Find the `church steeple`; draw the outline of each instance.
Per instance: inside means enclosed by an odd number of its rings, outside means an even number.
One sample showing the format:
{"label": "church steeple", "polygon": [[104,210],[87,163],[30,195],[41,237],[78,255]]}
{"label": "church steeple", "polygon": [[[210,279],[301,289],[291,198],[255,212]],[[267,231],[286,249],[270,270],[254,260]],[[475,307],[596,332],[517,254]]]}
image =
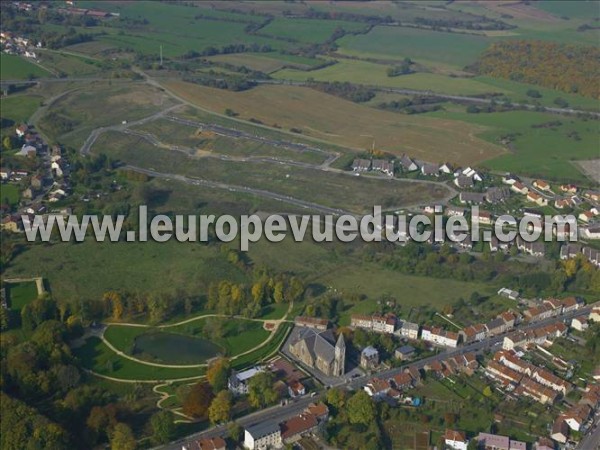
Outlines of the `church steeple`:
{"label": "church steeple", "polygon": [[342,333],[340,333],[335,347],[335,351],[334,374],[337,376],[342,376],[345,372],[345,357],[346,347],[344,338]]}

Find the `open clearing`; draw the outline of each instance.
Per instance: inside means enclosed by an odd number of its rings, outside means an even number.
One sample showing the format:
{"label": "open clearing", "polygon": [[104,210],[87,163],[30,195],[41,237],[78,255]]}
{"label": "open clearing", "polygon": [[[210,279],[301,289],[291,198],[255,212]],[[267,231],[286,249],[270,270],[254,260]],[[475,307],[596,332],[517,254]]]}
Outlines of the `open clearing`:
{"label": "open clearing", "polygon": [[92,148],[94,153],[104,153],[115,160],[147,169],[159,168],[162,173],[182,175],[253,189],[261,189],[332,208],[345,208],[349,211],[359,213],[371,211],[374,205],[381,205],[385,208],[422,204],[443,199],[451,192],[441,184],[414,183],[385,177],[355,177],[345,173],[331,172],[302,167],[252,161],[242,162],[208,158],[190,157],[180,152],[154,147],[141,138],[110,131],[100,136]]}
{"label": "open clearing", "polygon": [[244,119],[254,118],[269,124],[276,123],[285,128],[300,128],[304,134],[357,150],[369,149],[375,136],[377,148],[398,155],[406,154],[428,161],[447,161],[462,165],[474,164],[504,153],[502,148],[474,136],[486,130],[482,127],[462,124],[451,120],[437,120],[422,117],[418,118],[377,110],[318,92],[309,88],[271,85],[258,87],[244,92],[234,93],[178,81],[171,81],[164,84],[175,94],[201,107],[217,112],[230,108],[237,112]]}

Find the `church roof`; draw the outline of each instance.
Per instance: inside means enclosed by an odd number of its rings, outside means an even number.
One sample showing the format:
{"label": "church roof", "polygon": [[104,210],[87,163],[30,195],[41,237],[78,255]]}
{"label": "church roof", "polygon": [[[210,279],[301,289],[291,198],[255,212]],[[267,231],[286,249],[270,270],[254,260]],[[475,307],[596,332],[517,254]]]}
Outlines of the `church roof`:
{"label": "church roof", "polygon": [[[296,327],[293,334],[290,342],[294,345],[300,341],[305,341],[307,347],[313,358],[318,357],[329,363],[331,363],[335,358],[335,336],[331,330],[320,331],[310,328],[300,327],[302,328]],[[340,339],[338,339],[338,345],[341,338],[341,345],[345,346],[343,338],[340,334]]]}

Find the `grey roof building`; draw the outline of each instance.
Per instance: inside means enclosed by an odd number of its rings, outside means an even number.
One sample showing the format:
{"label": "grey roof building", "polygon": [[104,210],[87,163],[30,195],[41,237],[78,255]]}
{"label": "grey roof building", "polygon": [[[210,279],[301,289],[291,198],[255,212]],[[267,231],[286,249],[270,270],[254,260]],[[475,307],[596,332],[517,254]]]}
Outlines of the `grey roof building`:
{"label": "grey roof building", "polygon": [[289,351],[293,355],[306,365],[310,367],[316,368],[328,376],[340,376],[344,374],[345,368],[345,356],[346,348],[344,338],[340,332],[337,342],[332,330],[321,331],[304,327],[295,327],[290,338]]}

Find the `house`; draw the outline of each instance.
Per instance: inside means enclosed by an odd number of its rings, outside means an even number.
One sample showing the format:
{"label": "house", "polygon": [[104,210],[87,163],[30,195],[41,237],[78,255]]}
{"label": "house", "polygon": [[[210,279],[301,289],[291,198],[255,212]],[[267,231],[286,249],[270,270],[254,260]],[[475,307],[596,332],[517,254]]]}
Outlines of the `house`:
{"label": "house", "polygon": [[495,204],[503,202],[510,198],[510,189],[503,187],[491,187],[487,189],[485,196],[488,203]]}
{"label": "house", "polygon": [[507,330],[507,327],[505,321],[501,318],[496,318],[489,322],[490,323],[485,324],[485,327],[489,336],[495,336],[501,334]]}
{"label": "house", "polygon": [[590,225],[586,227],[582,227],[580,228],[580,232],[582,237],[588,239],[600,239],[600,223]]}
{"label": "house", "polygon": [[213,438],[208,438],[197,440],[198,441],[189,442],[182,446],[182,450],[226,450],[226,443],[224,439],[220,437],[215,437]]}
{"label": "house", "polygon": [[582,404],[578,404],[568,410],[563,416],[564,420],[572,431],[580,431],[581,427],[592,413],[592,409],[588,405]]}
{"label": "house", "polygon": [[285,444],[289,444],[295,442],[300,439],[302,435],[314,430],[318,424],[317,418],[313,415],[305,412],[291,418],[281,424],[281,436],[282,440]]}
{"label": "house", "polygon": [[483,210],[479,210],[472,213],[472,221],[482,224],[491,225],[492,223],[492,216],[490,212]]}
{"label": "house", "polygon": [[19,152],[15,153],[15,156],[24,156],[30,158],[34,158],[37,154],[37,149],[33,146],[25,144],[24,144]]}
{"label": "house", "polygon": [[22,223],[20,218],[16,215],[8,215],[3,217],[0,225],[0,229],[9,231],[14,233],[19,232],[22,228]]}
{"label": "house", "polygon": [[31,186],[36,189],[41,189],[43,185],[43,178],[40,174],[31,177]]}
{"label": "house", "polygon": [[399,359],[403,361],[409,360],[414,356],[416,352],[415,348],[409,345],[405,345],[400,347],[395,350],[394,355],[397,359]]}
{"label": "house", "polygon": [[10,169],[6,168],[0,168],[0,179],[4,181],[9,179],[11,177],[13,173]]}
{"label": "house", "polygon": [[545,206],[548,204],[548,200],[539,194],[535,192],[531,191],[527,193],[527,197],[526,197],[528,201],[535,203],[540,206]]}
{"label": "house", "polygon": [[470,235],[466,235],[464,240],[454,243],[461,249],[470,251],[473,247],[473,243]]}
{"label": "house", "polygon": [[371,316],[359,315],[351,315],[351,325],[352,327],[368,329],[376,332],[393,334],[396,326],[396,317],[390,313],[384,316],[376,315]]}
{"label": "house", "polygon": [[228,388],[233,394],[238,395],[248,394],[248,383],[250,379],[259,373],[265,370],[261,367],[257,366],[250,369],[240,372],[233,371],[228,381]]}
{"label": "house", "polygon": [[580,244],[576,244],[570,243],[569,244],[565,244],[561,246],[560,253],[560,259],[563,260],[574,258],[581,253],[582,247]]}
{"label": "house", "polygon": [[400,331],[395,333],[401,335],[399,336],[405,337],[409,339],[418,339],[419,331],[419,324],[413,323],[407,321],[403,321],[398,331]]}
{"label": "house", "polygon": [[406,155],[403,155],[400,160],[400,165],[401,163],[402,169],[406,172],[411,172],[415,171],[419,169],[419,166],[410,158]]}
{"label": "house", "polygon": [[482,324],[477,324],[466,327],[458,333],[462,336],[464,343],[474,342],[483,340],[487,335],[486,327]]}
{"label": "house", "polygon": [[425,163],[421,168],[421,173],[426,176],[434,176],[438,177],[439,175],[439,167],[437,164]]}
{"label": "house", "polygon": [[600,322],[600,307],[594,307],[590,313],[588,318],[589,320],[590,321],[596,323],[596,322]]}
{"label": "house", "polygon": [[289,350],[291,354],[308,367],[315,368],[328,376],[342,376],[345,372],[345,361],[346,347],[343,335],[340,332],[337,342],[331,330],[320,331],[304,327],[295,327],[292,332],[289,339]]}
{"label": "house", "polygon": [[571,194],[576,194],[578,190],[577,186],[572,184],[563,184],[560,186],[560,190],[563,192],[565,192]]}
{"label": "house", "polygon": [[455,348],[458,345],[459,335],[458,333],[447,331],[441,328],[437,327],[429,328],[431,327],[423,327],[422,329],[421,338],[422,340],[443,346]]}
{"label": "house", "polygon": [[311,317],[299,316],[295,318],[295,324],[298,326],[313,328],[318,330],[325,331],[328,326],[328,320],[319,318]]}
{"label": "house", "polygon": [[377,367],[379,363],[379,352],[375,348],[371,346],[367,346],[361,351],[360,362],[360,366],[368,371]]}
{"label": "house", "polygon": [[595,215],[591,210],[589,211],[585,211],[579,214],[578,219],[586,223],[590,222],[595,216]]}
{"label": "house", "polygon": [[467,209],[453,206],[448,206],[445,210],[445,214],[450,217],[455,216],[459,216],[464,217],[466,213]]}
{"label": "house", "polygon": [[368,171],[371,167],[371,161],[367,159],[355,159],[352,164],[352,168],[354,172],[364,172]]}
{"label": "house", "polygon": [[292,380],[288,385],[288,393],[291,398],[294,398],[302,396],[306,394],[306,390],[304,385],[297,380]]}
{"label": "house", "polygon": [[451,174],[453,173],[453,169],[451,165],[448,163],[443,163],[439,168],[440,172],[444,173],[445,174]]}
{"label": "house", "polygon": [[394,174],[394,163],[389,161],[381,160],[373,160],[372,165],[372,170],[381,172],[389,176],[393,176]]}
{"label": "house", "polygon": [[454,184],[458,187],[462,189],[473,188],[474,184],[473,178],[465,176],[466,175],[460,175],[453,180]]}
{"label": "house", "polygon": [[586,198],[593,201],[598,202],[600,201],[600,191],[594,191],[588,190],[583,194],[585,198]]}
{"label": "house", "polygon": [[473,169],[469,167],[468,167],[459,172],[455,175],[458,176],[461,174],[471,178],[475,181],[481,181],[484,179],[483,178],[478,172]]}
{"label": "house", "polygon": [[529,254],[536,257],[545,257],[545,246],[543,242],[529,242],[525,241],[519,236],[517,239],[517,248],[521,251]]}
{"label": "house", "polygon": [[510,174],[506,174],[502,176],[502,183],[512,186],[515,182],[520,182],[520,180],[517,176]]}
{"label": "house", "polygon": [[545,191],[551,191],[551,189],[550,185],[546,182],[542,180],[536,180],[533,182],[533,186],[540,190]]}
{"label": "house", "polygon": [[390,384],[387,380],[383,380],[379,378],[372,378],[364,387],[364,389],[371,398],[378,399],[384,397],[391,388]]}
{"label": "house", "polygon": [[567,442],[569,435],[569,427],[562,416],[559,416],[554,422],[553,424],[551,438],[555,441],[561,444],[565,444]]}
{"label": "house", "polygon": [[198,441],[189,442],[182,446],[182,450],[226,450],[226,443],[223,438],[219,437],[215,437],[213,438],[208,438],[197,440]]}
{"label": "house", "polygon": [[468,440],[464,432],[446,429],[444,436],[444,440],[445,446],[455,450],[467,450]]}
{"label": "house", "polygon": [[572,319],[571,323],[571,327],[576,330],[579,331],[584,331],[588,329],[589,325],[588,320],[587,318],[582,316],[583,317],[577,317]]}
{"label": "house", "polygon": [[572,202],[569,198],[557,198],[554,203],[554,207],[557,209],[562,209],[567,208],[571,206]]}
{"label": "house", "polygon": [[323,422],[327,420],[329,416],[329,411],[327,406],[322,402],[317,403],[310,403],[305,410],[305,412],[309,413],[315,416],[318,422]]}
{"label": "house", "polygon": [[566,298],[562,300],[562,309],[563,313],[567,313],[578,309],[584,306],[584,301],[580,298],[571,296]]}
{"label": "house", "polygon": [[517,291],[511,290],[507,288],[502,288],[498,291],[498,295],[506,297],[512,300],[518,300],[520,295]]}
{"label": "house", "polygon": [[251,450],[260,450],[272,447],[282,447],[282,438],[279,424],[272,422],[263,422],[252,425],[245,428],[244,439],[244,448]]}
{"label": "house", "polygon": [[526,195],[529,191],[528,187],[519,181],[517,181],[512,184],[510,189],[515,192],[519,194]]}
{"label": "house", "polygon": [[485,200],[485,194],[481,193],[463,192],[462,191],[459,195],[459,201],[464,204],[482,204]]}
{"label": "house", "polygon": [[586,259],[596,267],[600,267],[600,251],[592,248],[590,247],[583,247],[582,249],[582,253]]}
{"label": "house", "polygon": [[543,437],[540,437],[534,445],[534,446],[533,450],[555,450],[555,448],[554,444],[551,439]]}
{"label": "house", "polygon": [[391,380],[396,388],[396,389],[401,391],[411,389],[414,384],[414,380],[411,375],[407,372],[403,372],[394,376]]}
{"label": "house", "polygon": [[15,131],[17,135],[19,138],[24,136],[28,131],[29,129],[28,125],[24,124],[20,124],[22,125],[17,126]]}
{"label": "house", "polygon": [[480,446],[487,450],[526,450],[526,444],[521,441],[515,441],[506,436],[497,435],[486,433],[482,433],[480,432],[477,438],[476,438]]}

